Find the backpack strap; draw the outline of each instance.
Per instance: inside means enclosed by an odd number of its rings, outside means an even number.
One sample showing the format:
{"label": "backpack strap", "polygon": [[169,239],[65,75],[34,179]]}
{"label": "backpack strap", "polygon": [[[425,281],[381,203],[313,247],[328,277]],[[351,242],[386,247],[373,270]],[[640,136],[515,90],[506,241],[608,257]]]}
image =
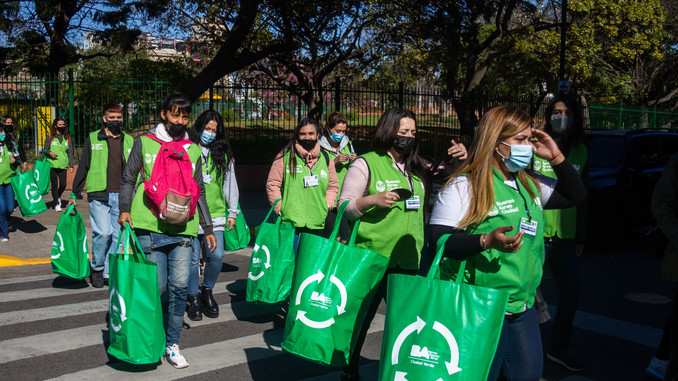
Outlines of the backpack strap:
{"label": "backpack strap", "polygon": [[329,169],[330,160],[327,151],[323,149],[320,150],[325,159],[326,163]]}

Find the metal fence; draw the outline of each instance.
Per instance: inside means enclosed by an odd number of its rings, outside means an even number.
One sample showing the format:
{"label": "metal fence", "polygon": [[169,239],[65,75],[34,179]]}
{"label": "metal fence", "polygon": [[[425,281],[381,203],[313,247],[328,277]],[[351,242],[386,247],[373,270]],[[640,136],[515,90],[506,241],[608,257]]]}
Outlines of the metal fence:
{"label": "metal fence", "polygon": [[[21,135],[30,161],[37,157],[53,119],[58,116],[66,117],[77,157],[89,132],[102,127],[102,111],[105,103],[114,102],[122,105],[126,132],[136,136],[144,133],[157,124],[157,111],[162,101],[174,88],[168,81],[83,81],[72,70],[57,77],[43,77],[25,76],[0,78],[0,116],[12,116]],[[358,152],[366,152],[369,148],[370,136],[381,114],[390,107],[406,107],[417,115],[418,130],[421,140],[420,152],[425,157],[442,159],[451,139],[459,139],[460,125],[450,99],[444,96],[439,88],[407,88],[400,84],[395,86],[385,85],[372,88],[357,87],[345,84],[337,79],[320,88],[310,89],[320,95],[323,104],[321,121],[334,111],[341,111],[349,119],[349,133]],[[207,109],[214,109],[222,115],[227,126],[234,153],[239,163],[270,163],[275,155],[289,139],[297,122],[310,111],[302,100],[303,88],[296,91],[272,86],[254,86],[243,84],[231,84],[227,86],[214,86],[193,103],[192,119]],[[626,108],[621,105],[588,105],[588,114],[593,128],[613,128],[666,127],[678,120],[678,114],[655,109],[651,111]],[[472,98],[478,117],[493,106],[510,104],[528,110],[541,121],[546,101],[537,102],[532,98],[500,99],[485,97]]]}

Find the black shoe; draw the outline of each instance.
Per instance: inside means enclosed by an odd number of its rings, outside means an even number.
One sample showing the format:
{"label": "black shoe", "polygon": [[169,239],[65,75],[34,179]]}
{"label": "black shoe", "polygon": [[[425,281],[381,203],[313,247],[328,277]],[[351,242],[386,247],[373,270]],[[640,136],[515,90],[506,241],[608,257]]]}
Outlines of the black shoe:
{"label": "black shoe", "polygon": [[104,285],[103,270],[97,271],[92,270],[91,275],[91,285],[96,288],[102,288]]}
{"label": "black shoe", "polygon": [[105,286],[109,286],[109,278],[104,277],[104,280],[103,281]]}
{"label": "black shoe", "polygon": [[347,373],[343,371],[341,373],[341,381],[361,381],[362,379],[359,374],[360,373]]}
{"label": "black shoe", "polygon": [[547,355],[548,359],[564,367],[570,371],[575,372],[580,372],[584,370],[584,364],[579,360],[566,351],[550,351]]}
{"label": "black shoe", "polygon": [[187,310],[189,319],[193,321],[202,321],[202,315],[201,308],[199,300],[199,294],[194,294],[192,295],[188,295],[187,300]]}
{"label": "black shoe", "polygon": [[219,314],[219,308],[217,303],[213,297],[211,288],[207,288],[203,286],[201,289],[201,300],[203,308],[203,313],[207,316],[211,318],[217,318]]}

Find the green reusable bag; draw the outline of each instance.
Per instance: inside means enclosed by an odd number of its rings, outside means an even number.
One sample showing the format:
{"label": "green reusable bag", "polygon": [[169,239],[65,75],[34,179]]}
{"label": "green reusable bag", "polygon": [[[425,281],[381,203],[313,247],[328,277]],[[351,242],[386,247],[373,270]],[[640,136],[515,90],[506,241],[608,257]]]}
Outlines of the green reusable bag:
{"label": "green reusable bag", "polygon": [[249,227],[247,224],[239,204],[238,205],[237,209],[241,212],[236,216],[235,226],[229,231],[224,231],[224,251],[234,251],[248,246],[251,239]]}
{"label": "green reusable bag", "polygon": [[36,161],[34,164],[34,168],[32,171],[33,177],[41,195],[44,195],[48,193],[50,188],[50,175],[51,163],[45,158],[42,160]]}
{"label": "green reusable bag", "polygon": [[277,216],[276,223],[266,223],[277,203],[282,199],[277,199],[270,209],[263,223],[259,226],[250,262],[247,282],[246,301],[256,303],[274,304],[286,302],[289,298],[295,265],[294,241],[295,229],[294,223],[281,223],[281,217]]}
{"label": "green reusable bag", "polygon": [[17,168],[17,176],[11,177],[10,182],[16,199],[23,217],[30,217],[38,214],[46,210],[47,208],[45,203],[34,180],[32,172],[20,172]]}
{"label": "green reusable bag", "polygon": [[370,250],[353,246],[359,226],[359,219],[354,225],[350,240],[346,245],[336,241],[341,220],[347,201],[340,206],[334,229],[329,239],[306,233],[301,234],[289,308],[286,319],[282,347],[289,352],[312,361],[334,366],[346,366],[361,328],[376,287],[387,269],[389,262],[389,258]]}
{"label": "green reusable bag", "polygon": [[52,271],[62,276],[75,279],[83,279],[90,275],[90,264],[88,256],[88,250],[86,234],[83,216],[77,210],[74,205],[70,205],[60,217],[56,230],[52,245],[51,259]]}
{"label": "green reusable bag", "polygon": [[[121,230],[116,247],[116,254],[109,254],[110,269],[109,290],[109,312],[110,320],[109,325],[110,343],[107,353],[123,361],[135,364],[148,364],[157,363],[165,352],[165,335],[156,263],[147,259],[133,231],[128,223],[124,230],[124,238]],[[124,247],[121,255],[119,252],[120,237],[123,237]]]}
{"label": "green reusable bag", "polygon": [[503,323],[509,295],[507,291],[463,284],[465,260],[461,265],[455,281],[439,280],[439,267],[448,235],[441,236],[437,244],[437,253],[427,277],[393,274],[388,278],[386,318],[382,346],[379,380],[458,380],[469,381],[486,380],[495,354]]}

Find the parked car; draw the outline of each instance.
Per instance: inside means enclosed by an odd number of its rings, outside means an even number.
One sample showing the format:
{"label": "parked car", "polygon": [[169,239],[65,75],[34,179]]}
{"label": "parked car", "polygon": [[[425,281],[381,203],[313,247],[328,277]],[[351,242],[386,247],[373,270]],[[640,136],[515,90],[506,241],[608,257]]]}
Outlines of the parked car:
{"label": "parked car", "polygon": [[678,151],[678,130],[658,129],[638,129],[622,131],[593,130],[587,131],[587,143],[589,155],[589,214],[587,228],[587,246],[599,249],[609,249],[632,245],[638,240],[655,225],[650,209],[650,201],[656,182],[661,175],[669,158]]}

